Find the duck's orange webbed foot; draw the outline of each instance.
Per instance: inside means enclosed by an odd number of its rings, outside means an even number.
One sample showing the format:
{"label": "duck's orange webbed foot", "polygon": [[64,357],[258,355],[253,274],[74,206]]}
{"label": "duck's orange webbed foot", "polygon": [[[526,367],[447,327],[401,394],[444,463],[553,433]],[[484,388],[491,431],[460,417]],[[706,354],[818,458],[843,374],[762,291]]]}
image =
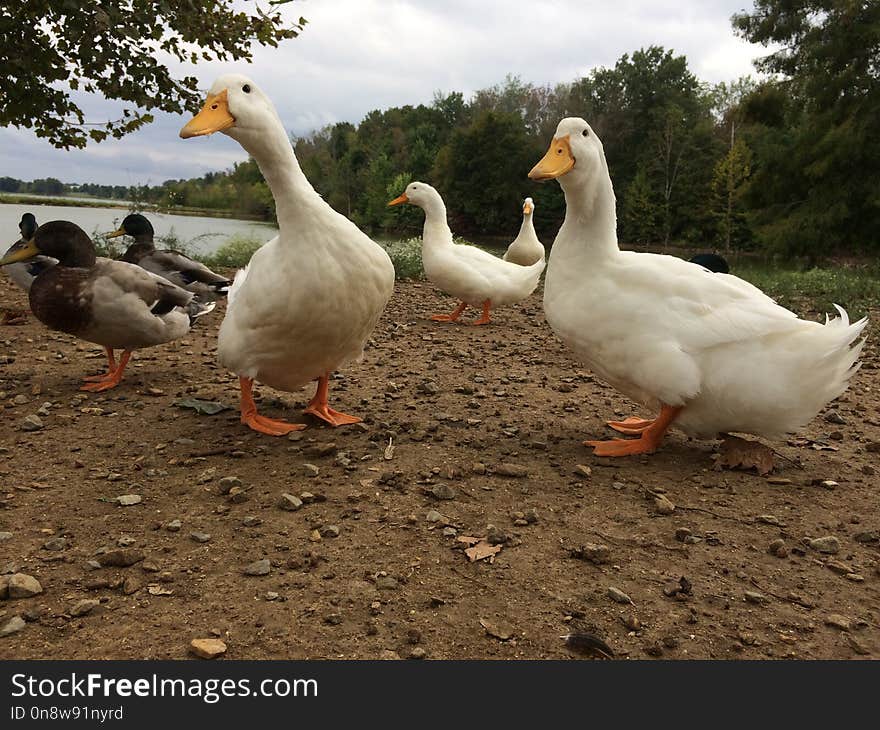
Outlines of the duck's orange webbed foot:
{"label": "duck's orange webbed foot", "polygon": [[435,314],[430,317],[431,321],[448,322],[453,322],[458,320],[461,315],[465,310],[467,306],[466,302],[461,302],[459,306],[450,314]]}
{"label": "duck's orange webbed foot", "polygon": [[488,324],[491,322],[490,315],[491,301],[486,299],[483,303],[483,308],[482,313],[480,318],[470,323],[472,326],[476,326]]}
{"label": "duck's orange webbed foot", "polygon": [[[594,455],[608,457],[618,457],[651,453],[657,450],[661,444],[667,430],[683,408],[663,405],[660,414],[653,422],[638,431],[639,438],[630,440],[618,439],[607,441],[585,441],[584,444],[594,448]],[[634,419],[627,419],[623,422],[613,422],[623,424]],[[629,425],[625,428],[636,427]]]}
{"label": "duck's orange webbed foot", "polygon": [[279,419],[273,419],[259,415],[252,395],[253,380],[245,377],[240,377],[241,401],[241,422],[257,432],[273,436],[283,436],[295,431],[303,430],[307,427],[303,424],[290,423]]}
{"label": "duck's orange webbed foot", "polygon": [[93,392],[102,392],[117,387],[122,380],[125,368],[132,354],[130,350],[125,350],[117,367],[112,354],[112,350],[108,350],[108,366],[111,368],[109,372],[102,376],[90,376],[85,378],[84,383],[80,388],[81,391]]}
{"label": "duck's orange webbed foot", "polygon": [[607,421],[606,425],[622,434],[635,436],[640,434],[655,423],[655,419],[644,419],[636,417],[630,417],[620,421]]}
{"label": "duck's orange webbed foot", "polygon": [[305,413],[310,414],[324,421],[330,425],[335,427],[362,422],[361,418],[339,412],[329,407],[328,402],[328,395],[329,373],[321,376],[318,380],[318,385],[315,394],[304,411]]}
{"label": "duck's orange webbed foot", "polygon": [[105,347],[105,351],[108,363],[108,371],[104,374],[84,377],[83,380],[86,383],[94,383],[103,381],[112,375],[116,369],[117,366],[115,360],[113,348]]}

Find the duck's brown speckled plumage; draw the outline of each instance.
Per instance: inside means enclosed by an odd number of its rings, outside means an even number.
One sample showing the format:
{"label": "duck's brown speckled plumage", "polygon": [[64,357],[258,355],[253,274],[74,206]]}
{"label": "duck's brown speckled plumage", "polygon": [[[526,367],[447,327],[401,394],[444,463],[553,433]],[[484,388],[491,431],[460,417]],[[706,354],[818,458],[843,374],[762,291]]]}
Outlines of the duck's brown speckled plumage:
{"label": "duck's brown speckled plumage", "polygon": [[92,321],[90,279],[90,270],[83,268],[72,268],[61,266],[55,266],[37,276],[28,293],[31,310],[40,321],[51,329],[77,335],[86,330]]}

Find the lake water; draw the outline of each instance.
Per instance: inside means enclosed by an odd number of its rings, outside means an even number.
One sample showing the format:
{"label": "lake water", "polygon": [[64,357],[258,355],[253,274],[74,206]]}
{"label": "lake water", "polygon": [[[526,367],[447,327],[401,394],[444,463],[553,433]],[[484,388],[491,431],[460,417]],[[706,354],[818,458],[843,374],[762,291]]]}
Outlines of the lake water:
{"label": "lake water", "polygon": [[[239,235],[267,242],[276,235],[277,229],[273,224],[232,219],[167,214],[148,211],[144,213],[153,226],[157,237],[173,234],[186,245],[187,250],[195,253],[208,254],[219,248],[232,236]],[[18,224],[24,212],[32,212],[40,223],[55,220],[68,220],[78,225],[91,236],[116,230],[128,211],[121,208],[78,207],[73,206],[0,203],[0,252],[19,239]]]}

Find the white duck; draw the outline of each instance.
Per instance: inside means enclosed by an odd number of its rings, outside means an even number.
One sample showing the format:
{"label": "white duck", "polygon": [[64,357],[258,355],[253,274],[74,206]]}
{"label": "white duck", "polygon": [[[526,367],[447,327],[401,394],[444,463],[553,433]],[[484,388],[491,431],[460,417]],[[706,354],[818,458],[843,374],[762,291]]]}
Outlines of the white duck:
{"label": "white duck", "polygon": [[529,266],[545,258],[545,250],[537,236],[533,222],[533,217],[535,206],[532,197],[527,197],[523,203],[523,221],[519,232],[517,236],[504,253],[503,260],[525,266]]}
{"label": "white duck", "polygon": [[366,343],[392,293],[395,273],[388,255],[346,218],[333,210],[311,186],[299,166],[287,134],[272,103],[250,78],[236,74],[223,76],[214,83],[202,110],[179,133],[184,138],[223,132],[237,141],[257,162],[274,196],[280,234],[256,251],[246,268],[238,272],[229,293],[227,311],[219,332],[218,351],[220,363],[237,373],[240,379],[242,422],[258,432],[280,436],[305,426],[258,415],[251,392],[254,379],[280,390],[292,392],[317,379],[317,391],[305,411],[335,426],[357,422],[362,419],[338,412],[328,406],[327,393],[330,374],[347,362],[361,358]]}
{"label": "white duck", "polygon": [[425,213],[422,247],[423,268],[428,279],[444,291],[461,300],[459,305],[450,315],[432,315],[433,321],[456,321],[468,305],[482,307],[482,316],[470,324],[481,325],[490,323],[490,308],[518,302],[528,297],[535,289],[545,265],[543,258],[529,266],[523,266],[505,261],[477,247],[455,243],[447,222],[446,209],[440,194],[431,186],[422,182],[409,183],[403,194],[389,202],[389,206],[410,203],[422,208]]}
{"label": "white duck", "polygon": [[838,307],[840,317],[821,324],[800,319],[750,284],[734,276],[712,272],[672,256],[620,251],[617,245],[615,199],[602,144],[585,120],[571,117],[560,121],[548,152],[528,175],[535,180],[558,179],[566,197],[566,218],[551,249],[544,293],[545,314],[552,328],[597,375],[637,402],[660,412],[656,419],[631,418],[608,425],[624,434],[640,436],[635,440],[587,441],[601,457],[654,452],[671,424],[692,435],[707,437],[730,431],[775,437],[798,430],[847,387],[863,344],[852,345],[866,327],[865,318],[851,325],[845,311]]}

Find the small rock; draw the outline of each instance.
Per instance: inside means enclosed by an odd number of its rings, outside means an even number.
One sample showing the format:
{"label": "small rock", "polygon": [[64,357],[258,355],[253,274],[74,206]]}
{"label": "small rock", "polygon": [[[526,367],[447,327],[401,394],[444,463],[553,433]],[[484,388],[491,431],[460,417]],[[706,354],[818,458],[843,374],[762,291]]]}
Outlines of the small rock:
{"label": "small rock", "polygon": [[145,559],[144,553],[137,549],[118,549],[105,552],[97,557],[98,562],[104,567],[127,567],[135,564]]}
{"label": "small rock", "polygon": [[170,532],[178,532],[182,527],[182,523],[180,519],[176,519],[169,522],[165,524],[165,529]]}
{"label": "small rock", "polygon": [[456,496],[455,490],[444,484],[437,484],[429,491],[435,499],[442,500],[453,500]]}
{"label": "small rock", "polygon": [[31,432],[40,430],[44,428],[44,423],[38,415],[34,414],[25,417],[21,423],[21,431]]}
{"label": "small rock", "polygon": [[288,511],[298,511],[303,505],[303,501],[295,495],[284,492],[279,499],[278,506],[282,509]]}
{"label": "small rock", "polygon": [[227,646],[222,640],[214,638],[207,638],[203,639],[195,639],[190,642],[190,651],[196,656],[203,659],[213,659],[224,654],[227,650]]}
{"label": "small rock", "polygon": [[498,465],[493,469],[493,473],[497,475],[515,478],[522,478],[527,477],[528,471],[526,467],[520,465],[509,463],[503,463]]}
{"label": "small rock", "polygon": [[472,473],[479,475],[484,475],[487,471],[486,465],[480,462],[475,462],[471,468]]}
{"label": "small rock", "polygon": [[66,549],[68,545],[68,541],[64,538],[58,536],[57,538],[53,538],[45,542],[42,547],[46,550],[51,551],[62,551]]}
{"label": "small rock", "polygon": [[852,626],[852,621],[843,615],[834,613],[835,614],[830,614],[825,618],[824,623],[828,626],[844,631],[848,631]]}
{"label": "small rock", "polygon": [[824,419],[826,422],[838,425],[847,425],[847,421],[840,414],[836,409],[832,409],[827,411],[824,417]]}
{"label": "small rock", "polygon": [[779,538],[771,542],[768,548],[768,552],[773,555],[780,558],[784,558],[788,556],[788,550],[783,539]]}
{"label": "small rock", "polygon": [[591,477],[592,473],[591,467],[581,464],[579,464],[574,467],[573,472],[575,475],[583,478],[587,478]]}
{"label": "small rock", "polygon": [[[143,585],[135,578],[131,576],[125,577],[122,587],[122,592],[126,595],[131,595],[137,592]],[[143,567],[146,569],[146,563]]]}
{"label": "small rock", "polygon": [[303,469],[305,476],[313,478],[318,476],[321,470],[316,466],[309,463],[303,464]]}
{"label": "small rock", "polygon": [[25,628],[26,622],[21,616],[15,615],[0,628],[0,638],[6,637],[16,633]]}
{"label": "small rock", "polygon": [[767,597],[763,594],[759,592],[753,591],[746,591],[744,594],[745,601],[749,603],[762,605],[768,602]]}
{"label": "small rock", "polygon": [[100,605],[100,601],[93,599],[83,599],[74,604],[68,613],[73,617],[80,617],[89,613],[98,606]]}
{"label": "small rock", "polygon": [[654,496],[654,505],[657,512],[662,515],[671,515],[675,510],[675,505],[664,495],[658,494]]}
{"label": "small rock", "polygon": [[220,494],[228,494],[234,487],[244,487],[241,479],[235,476],[227,476],[219,479],[219,490]]}
{"label": "small rock", "polygon": [[9,599],[17,599],[28,598],[42,593],[43,589],[39,581],[34,577],[27,574],[19,573],[15,573],[5,577],[6,593]]}
{"label": "small rock", "polygon": [[246,515],[242,520],[243,526],[248,527],[254,527],[258,526],[262,524],[262,519],[256,516],[252,515]]}
{"label": "small rock", "polygon": [[131,506],[139,504],[143,501],[141,495],[135,494],[125,494],[127,495],[122,495],[116,498],[116,502],[121,506]]}
{"label": "small rock", "polygon": [[445,522],[446,520],[442,514],[436,510],[431,509],[426,516],[426,521],[430,523],[434,523]]}
{"label": "small rock", "polygon": [[195,531],[190,533],[191,539],[199,543],[206,543],[210,541],[212,536],[207,533]]}
{"label": "small rock", "polygon": [[681,542],[685,542],[688,538],[692,536],[692,531],[687,528],[678,528],[675,532],[675,537],[677,541]]}
{"label": "small rock", "polygon": [[332,613],[325,616],[324,621],[326,624],[335,626],[341,624],[344,618],[338,613]]}
{"label": "small rock", "polygon": [[780,522],[779,518],[773,515],[768,514],[759,515],[756,519],[756,521],[761,523],[766,524],[773,526],[780,526]]}
{"label": "small rock", "polygon": [[526,510],[525,509],[524,518],[527,524],[535,524],[539,521],[539,517],[536,508],[530,508]]}
{"label": "small rock", "polygon": [[836,554],[840,548],[839,540],[834,536],[826,536],[808,540],[807,544],[813,549],[824,554]]}
{"label": "small rock", "polygon": [[571,556],[578,559],[586,560],[595,564],[600,564],[608,561],[610,554],[610,550],[609,545],[592,543],[587,542],[582,546],[570,551]]}
{"label": "small rock", "polygon": [[427,654],[426,650],[421,647],[415,647],[410,651],[409,658],[415,660],[421,660],[425,658]]}
{"label": "small rock", "polygon": [[231,488],[227,496],[227,501],[233,504],[240,504],[246,502],[248,498],[247,491],[244,487],[236,486]]}
{"label": "small rock", "polygon": [[502,530],[494,525],[492,524],[487,526],[486,533],[486,541],[491,545],[496,545],[503,544],[509,541],[510,537]]}
{"label": "small rock", "polygon": [[641,630],[642,626],[640,621],[638,617],[634,615],[629,615],[631,616],[621,617],[621,621],[626,628],[631,631],[637,631]]}
{"label": "small rock", "polygon": [[608,596],[615,602],[623,604],[633,604],[632,600],[626,593],[615,587],[609,587],[607,591]]}
{"label": "small rock", "polygon": [[336,525],[325,525],[320,528],[320,535],[324,538],[335,538],[339,536],[340,532],[340,528]]}
{"label": "small rock", "polygon": [[263,576],[268,574],[271,570],[271,564],[269,559],[265,558],[253,562],[245,567],[243,573],[250,576]]}
{"label": "small rock", "polygon": [[387,575],[381,575],[376,578],[375,584],[378,589],[383,590],[396,590],[399,584],[395,577]]}
{"label": "small rock", "polygon": [[13,537],[13,533],[12,532],[0,531],[0,542],[3,542],[12,538]]}
{"label": "small rock", "polygon": [[443,536],[448,537],[454,537],[458,534],[456,529],[448,526],[443,528],[442,532]]}

